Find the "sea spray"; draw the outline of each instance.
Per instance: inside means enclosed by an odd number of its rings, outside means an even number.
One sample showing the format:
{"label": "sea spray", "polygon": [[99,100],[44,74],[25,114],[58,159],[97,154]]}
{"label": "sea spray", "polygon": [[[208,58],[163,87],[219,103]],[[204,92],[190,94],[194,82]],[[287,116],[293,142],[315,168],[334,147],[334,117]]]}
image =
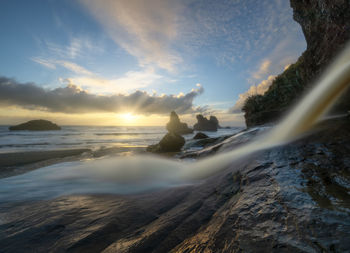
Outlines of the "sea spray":
{"label": "sea spray", "polygon": [[49,197],[65,194],[94,193],[132,193],[145,191],[163,187],[168,187],[190,183],[206,178],[226,168],[234,161],[245,157],[255,152],[283,144],[295,139],[309,130],[326,113],[336,100],[347,87],[350,82],[350,47],[347,48],[340,57],[333,63],[320,79],[318,83],[275,128],[252,141],[229,152],[220,154],[195,162],[178,161],[149,155],[100,159],[92,161],[66,163],[44,168],[18,176],[1,180],[0,199],[18,199],[26,196]]}

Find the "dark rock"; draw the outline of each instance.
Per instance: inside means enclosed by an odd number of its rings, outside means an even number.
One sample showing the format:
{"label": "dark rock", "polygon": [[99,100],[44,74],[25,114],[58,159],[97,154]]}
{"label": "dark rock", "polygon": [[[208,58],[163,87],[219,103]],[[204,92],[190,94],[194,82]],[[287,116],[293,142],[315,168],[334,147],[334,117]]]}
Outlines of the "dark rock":
{"label": "dark rock", "polygon": [[[350,246],[349,190],[350,146],[350,120],[347,118],[322,124],[313,135],[288,144],[260,152],[248,158],[235,162],[225,170],[200,183],[134,195],[98,194],[89,194],[67,195],[52,199],[9,203],[0,200],[1,217],[4,217],[0,226],[0,248],[2,252],[27,252],[186,252],[272,252],[276,253],[295,252],[349,252]],[[252,130],[248,130],[247,134],[250,139]]]}
{"label": "dark rock", "polygon": [[25,123],[14,126],[10,126],[9,129],[9,130],[13,131],[20,130],[41,131],[57,130],[61,130],[61,127],[49,121],[45,120],[32,120]]}
{"label": "dark rock", "polygon": [[193,129],[189,128],[187,124],[181,122],[176,112],[172,111],[170,115],[170,121],[167,123],[166,128],[170,133],[174,133],[182,135],[183,134],[188,134],[193,133]]}
{"label": "dark rock", "polygon": [[209,120],[205,117],[202,115],[200,114],[196,116],[198,122],[194,125],[194,130],[201,131],[217,131],[218,127],[219,127],[219,123],[216,117],[211,115]]}
{"label": "dark rock", "polygon": [[192,138],[195,139],[204,139],[209,138],[207,135],[201,132],[199,132]]}
{"label": "dark rock", "polygon": [[[259,95],[247,100],[243,110],[245,114],[246,123],[248,127],[277,120],[295,103],[296,99],[300,98],[305,89],[308,89],[320,75],[340,50],[343,49],[350,37],[350,5],[348,0],[338,0],[334,1],[324,0],[291,0],[291,6],[293,9],[293,18],[301,25],[307,44],[307,49],[297,61],[275,79],[267,92],[263,96]],[[337,103],[333,109],[334,112],[339,113],[346,112],[350,107],[350,90],[348,90]],[[276,110],[280,113],[275,114]]]}
{"label": "dark rock", "polygon": [[185,144],[185,140],[181,135],[174,133],[167,133],[161,140],[158,144],[148,146],[147,149],[148,152],[158,153],[171,152],[179,152],[184,145]]}

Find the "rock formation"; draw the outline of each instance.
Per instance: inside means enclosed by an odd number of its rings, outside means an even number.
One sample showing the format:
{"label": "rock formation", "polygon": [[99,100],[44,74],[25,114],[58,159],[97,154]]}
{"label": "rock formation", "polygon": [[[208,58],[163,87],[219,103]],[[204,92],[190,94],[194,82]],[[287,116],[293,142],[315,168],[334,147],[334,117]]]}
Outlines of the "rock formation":
{"label": "rock formation", "polygon": [[186,134],[191,133],[194,131],[192,129],[188,128],[187,124],[185,123],[180,122],[180,120],[176,112],[172,111],[170,115],[170,121],[167,123],[166,128],[168,132],[161,140],[158,144],[151,145],[147,147],[147,151],[150,152],[156,153],[171,152],[179,152],[184,145],[185,143],[185,139],[180,135],[182,134]]}
{"label": "rock formation", "polygon": [[194,130],[201,131],[217,131],[217,130],[219,127],[219,123],[216,117],[211,115],[209,120],[205,117],[202,115],[200,114],[196,116],[198,122],[194,125]]}
{"label": "rock formation", "polygon": [[171,132],[172,133],[167,133],[161,140],[158,144],[148,146],[147,149],[148,152],[158,153],[169,152],[179,152],[184,145],[185,144],[185,140],[181,135]]}
{"label": "rock formation", "polygon": [[192,138],[195,139],[204,139],[209,138],[207,135],[201,132],[199,132]]}
{"label": "rock formation", "polygon": [[[156,253],[169,252],[270,252],[277,253],[296,252],[350,252],[349,184],[350,119],[337,121],[333,120],[322,126],[313,135],[295,142],[263,151],[249,158],[234,163],[224,171],[200,183],[183,185],[173,188],[133,195],[93,194],[66,195],[54,199],[8,203],[0,201],[1,219],[0,248],[2,252],[50,252],[152,252]],[[251,139],[252,131],[248,131],[230,140],[212,148],[214,153],[229,150]]]}
{"label": "rock formation", "polygon": [[59,130],[61,130],[61,127],[49,121],[45,120],[33,120],[17,125],[8,127],[10,128],[8,129],[12,131],[21,130],[40,131]]}
{"label": "rock formation", "polygon": [[170,115],[170,121],[167,123],[166,128],[169,131],[167,132],[171,132],[176,133],[181,135],[184,134],[188,134],[193,133],[193,131],[191,128],[190,129],[186,123],[182,123],[179,118],[176,112],[172,111]]}
{"label": "rock formation", "polygon": [[[295,100],[301,96],[306,87],[310,86],[334,57],[346,44],[350,37],[350,2],[347,0],[336,0],[332,1],[326,0],[291,0],[291,6],[293,9],[293,18],[301,25],[307,44],[307,49],[298,60],[274,80],[268,91],[263,95],[253,96],[247,100],[243,109],[245,116],[247,126],[251,126],[266,123],[277,119],[292,105]],[[343,112],[349,110],[350,106],[350,91],[348,91],[334,108],[338,112]]]}

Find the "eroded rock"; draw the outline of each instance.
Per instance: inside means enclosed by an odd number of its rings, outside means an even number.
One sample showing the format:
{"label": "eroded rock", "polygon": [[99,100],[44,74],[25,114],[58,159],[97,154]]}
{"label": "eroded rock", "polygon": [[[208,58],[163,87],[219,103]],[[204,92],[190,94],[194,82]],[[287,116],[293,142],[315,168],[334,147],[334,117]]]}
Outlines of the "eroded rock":
{"label": "eroded rock", "polygon": [[180,134],[180,135],[193,133],[193,129],[189,128],[187,124],[181,122],[176,112],[172,111],[170,115],[170,121],[167,123],[166,128],[169,131],[167,132],[173,133]]}
{"label": "eroded rock", "polygon": [[219,123],[216,117],[214,116],[210,116],[209,120],[205,117],[202,115],[200,114],[196,116],[197,120],[197,122],[194,126],[194,130],[199,131],[217,131],[217,130],[219,127]]}
{"label": "eroded rock", "polygon": [[147,149],[148,152],[160,153],[169,152],[179,152],[184,145],[185,144],[185,140],[181,135],[174,133],[167,133],[161,140],[158,144],[148,146]]}

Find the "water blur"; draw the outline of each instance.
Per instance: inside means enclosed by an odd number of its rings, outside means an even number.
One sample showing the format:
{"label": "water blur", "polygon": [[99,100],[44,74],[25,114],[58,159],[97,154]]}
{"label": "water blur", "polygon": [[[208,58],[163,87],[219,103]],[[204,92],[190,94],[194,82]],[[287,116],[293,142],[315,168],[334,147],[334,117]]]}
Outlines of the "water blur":
{"label": "water blur", "polygon": [[95,193],[114,193],[125,194],[141,192],[167,187],[171,187],[198,182],[224,169],[234,161],[245,157],[255,152],[283,144],[295,139],[309,131],[327,112],[341,94],[348,86],[350,82],[350,47],[348,47],[323,75],[316,84],[284,119],[269,132],[234,150],[195,162],[190,162],[167,159],[156,156],[145,156],[119,157],[61,164],[43,168],[18,176],[0,180],[0,200],[17,200],[31,198],[45,198],[58,196],[64,194]]}

